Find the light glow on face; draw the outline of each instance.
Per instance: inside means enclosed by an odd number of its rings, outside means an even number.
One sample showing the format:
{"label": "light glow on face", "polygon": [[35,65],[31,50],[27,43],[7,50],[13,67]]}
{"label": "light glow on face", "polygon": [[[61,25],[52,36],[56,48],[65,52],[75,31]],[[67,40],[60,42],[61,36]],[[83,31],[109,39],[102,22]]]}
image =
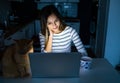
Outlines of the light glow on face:
{"label": "light glow on face", "polygon": [[59,33],[60,32],[59,28],[60,24],[60,20],[58,19],[56,15],[52,14],[48,17],[47,21],[47,25],[48,29],[52,30],[54,34],[55,33]]}

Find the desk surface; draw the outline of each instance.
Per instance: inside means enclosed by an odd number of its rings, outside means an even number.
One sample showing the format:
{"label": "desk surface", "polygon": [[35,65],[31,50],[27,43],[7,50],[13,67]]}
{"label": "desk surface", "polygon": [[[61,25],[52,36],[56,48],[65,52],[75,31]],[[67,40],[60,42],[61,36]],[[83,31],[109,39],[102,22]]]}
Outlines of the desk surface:
{"label": "desk surface", "polygon": [[82,83],[120,83],[120,75],[113,67],[106,59],[93,59],[92,66],[91,70],[87,71],[83,71],[82,69],[80,72],[80,77],[81,75],[80,79],[82,80]]}
{"label": "desk surface", "polygon": [[92,65],[90,70],[84,71],[85,70],[80,70],[80,78],[40,78],[24,79],[5,79],[1,78],[0,81],[0,83],[9,83],[7,82],[14,83],[120,83],[120,75],[118,73],[106,59],[98,58],[97,59],[93,59]]}

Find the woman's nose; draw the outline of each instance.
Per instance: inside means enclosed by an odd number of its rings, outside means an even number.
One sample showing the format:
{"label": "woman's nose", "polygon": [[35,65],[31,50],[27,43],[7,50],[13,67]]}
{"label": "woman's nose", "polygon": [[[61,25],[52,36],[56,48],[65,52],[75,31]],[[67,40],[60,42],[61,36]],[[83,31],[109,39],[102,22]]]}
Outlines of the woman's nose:
{"label": "woman's nose", "polygon": [[56,23],[53,23],[53,27],[56,27]]}

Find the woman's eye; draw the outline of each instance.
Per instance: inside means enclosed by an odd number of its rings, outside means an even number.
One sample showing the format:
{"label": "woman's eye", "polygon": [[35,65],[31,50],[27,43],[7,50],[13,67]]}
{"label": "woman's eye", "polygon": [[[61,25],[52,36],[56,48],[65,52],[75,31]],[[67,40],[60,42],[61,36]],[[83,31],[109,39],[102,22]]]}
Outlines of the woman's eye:
{"label": "woman's eye", "polygon": [[54,21],[56,22],[60,21],[58,20],[58,19]]}
{"label": "woman's eye", "polygon": [[47,23],[49,25],[52,23]]}

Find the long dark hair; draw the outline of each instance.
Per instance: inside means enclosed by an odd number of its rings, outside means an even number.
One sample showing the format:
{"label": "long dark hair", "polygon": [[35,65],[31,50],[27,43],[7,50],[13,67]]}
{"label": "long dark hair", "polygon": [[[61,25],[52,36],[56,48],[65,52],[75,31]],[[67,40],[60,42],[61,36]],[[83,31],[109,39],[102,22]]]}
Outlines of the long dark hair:
{"label": "long dark hair", "polygon": [[60,25],[59,30],[62,31],[65,29],[66,25],[63,20],[63,18],[56,7],[53,5],[48,5],[44,7],[41,9],[40,21],[41,23],[40,22],[41,26],[41,32],[45,37],[47,42],[48,36],[48,32],[49,34],[47,27],[47,21],[48,17],[52,14],[56,15],[56,16],[60,21]]}

